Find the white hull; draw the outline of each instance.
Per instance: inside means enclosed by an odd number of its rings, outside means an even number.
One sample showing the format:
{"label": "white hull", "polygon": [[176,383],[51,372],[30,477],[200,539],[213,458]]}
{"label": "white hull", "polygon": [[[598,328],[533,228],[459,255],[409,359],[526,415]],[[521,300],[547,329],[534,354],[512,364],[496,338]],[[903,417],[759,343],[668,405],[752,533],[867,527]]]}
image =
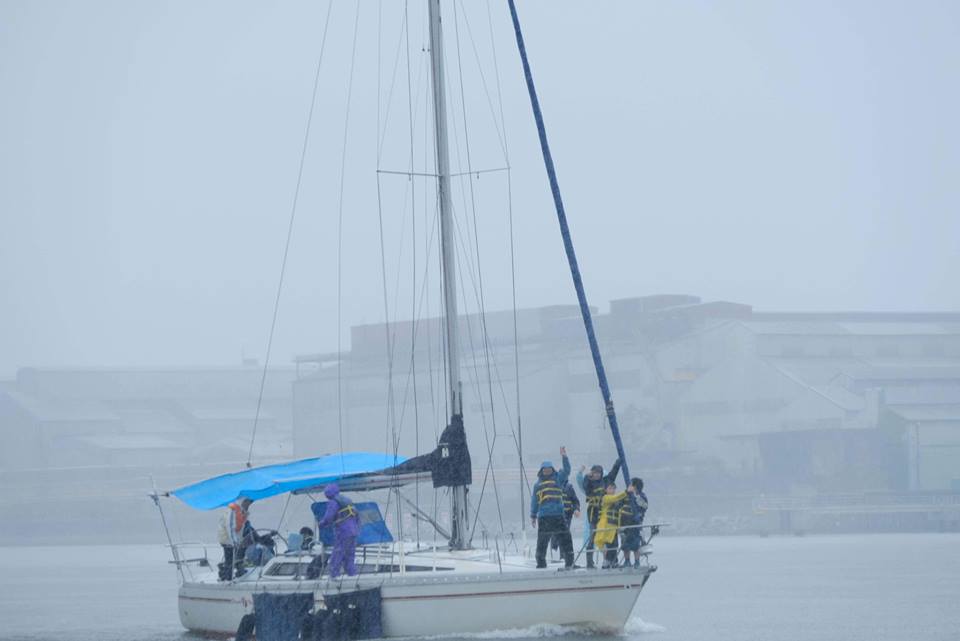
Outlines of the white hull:
{"label": "white hull", "polygon": [[249,582],[240,580],[232,583],[185,582],[179,590],[179,611],[182,624],[189,630],[215,634],[235,634],[242,617],[253,610],[252,592],[313,592],[319,602],[325,594],[375,587],[382,589],[382,620],[385,637],[448,635],[530,627],[537,624],[586,625],[612,630],[622,630],[653,567],[636,569],[554,571],[550,570],[468,574],[435,572],[400,575],[369,575],[342,580]]}

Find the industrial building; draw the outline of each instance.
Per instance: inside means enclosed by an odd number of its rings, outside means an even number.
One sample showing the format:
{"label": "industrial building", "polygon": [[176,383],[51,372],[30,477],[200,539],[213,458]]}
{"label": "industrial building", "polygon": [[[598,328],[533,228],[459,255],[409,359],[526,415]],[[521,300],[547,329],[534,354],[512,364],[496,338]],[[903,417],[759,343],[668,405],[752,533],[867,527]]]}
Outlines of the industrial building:
{"label": "industrial building", "polygon": [[[252,364],[244,367],[157,370],[137,369],[51,369],[21,368],[13,381],[0,382],[0,422],[5,446],[0,453],[0,467],[9,469],[155,465],[246,461],[263,369]],[[295,373],[290,367],[268,371],[258,422],[259,439],[256,454],[268,459],[285,458],[291,454],[291,386]]]}
{"label": "industrial building", "polygon": [[[147,496],[155,486],[163,490],[240,468],[247,459],[263,368],[251,363],[236,367],[152,370],[144,369],[53,369],[21,368],[13,380],[0,382],[0,484],[0,505],[7,522],[0,534],[0,544],[20,543],[107,542],[156,541],[159,534],[156,510]],[[254,463],[287,459],[292,455],[290,406],[294,368],[270,368],[266,376],[254,452]],[[216,527],[217,514],[181,511],[176,525],[207,541]]]}
{"label": "industrial building", "polygon": [[[680,295],[659,295],[611,301],[608,312],[596,314],[597,330],[633,470],[677,488],[717,489],[716,482],[770,493],[960,490],[960,313],[806,312],[760,312],[747,305]],[[475,465],[479,470],[490,452],[495,467],[517,468],[517,442],[522,437],[525,465],[533,466],[565,444],[578,462],[612,462],[613,451],[578,311],[573,305],[460,317],[464,345],[465,415]],[[350,352],[300,356],[293,396],[294,439],[297,456],[337,450],[394,447],[407,455],[431,448],[445,416],[439,319],[353,327]]]}
{"label": "industrial building", "polygon": [[[615,300],[594,317],[633,474],[648,480],[655,516],[670,518],[676,532],[960,527],[960,313],[777,313],[757,311],[746,305],[675,294]],[[247,459],[263,368],[251,363],[236,367],[163,370],[129,369],[21,369],[13,380],[0,383],[0,488],[6,489],[1,506],[12,519],[1,540],[59,540],[52,516],[92,542],[135,526],[144,541],[156,536],[153,507],[144,497],[155,481],[162,489],[237,469]],[[557,459],[559,446],[566,445],[575,465],[613,462],[615,454],[577,307],[553,306],[460,317],[465,420],[474,464],[474,497],[496,490],[507,521],[520,518],[518,490],[526,489],[516,454],[521,443],[527,479],[542,459]],[[253,464],[347,450],[392,451],[412,455],[432,450],[447,415],[440,318],[352,327],[348,352],[299,355],[293,365],[268,370],[259,415]],[[201,534],[214,530],[211,514],[185,514],[183,523]],[[494,518],[490,501],[484,500],[486,524]]]}

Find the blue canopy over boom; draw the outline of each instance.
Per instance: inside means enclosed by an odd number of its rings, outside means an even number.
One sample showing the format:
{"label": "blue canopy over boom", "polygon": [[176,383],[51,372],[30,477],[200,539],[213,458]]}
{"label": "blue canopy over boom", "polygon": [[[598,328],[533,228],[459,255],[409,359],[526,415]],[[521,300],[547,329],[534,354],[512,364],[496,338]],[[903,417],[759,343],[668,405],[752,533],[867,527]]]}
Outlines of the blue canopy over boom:
{"label": "blue canopy over boom", "polygon": [[287,463],[258,467],[219,476],[177,489],[169,493],[195,509],[208,510],[220,508],[242,497],[257,500],[285,493],[321,486],[334,481],[379,472],[405,462],[407,457],[381,453],[354,452],[307,459]]}

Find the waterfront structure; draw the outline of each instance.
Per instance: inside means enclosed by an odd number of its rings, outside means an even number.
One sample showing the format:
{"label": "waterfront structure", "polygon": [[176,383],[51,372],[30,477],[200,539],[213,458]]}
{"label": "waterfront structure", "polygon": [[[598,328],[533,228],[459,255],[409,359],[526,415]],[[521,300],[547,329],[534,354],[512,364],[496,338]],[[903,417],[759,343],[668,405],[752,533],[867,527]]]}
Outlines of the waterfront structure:
{"label": "waterfront structure", "polygon": [[[0,382],[0,431],[6,447],[0,449],[0,469],[28,469],[107,466],[139,466],[246,461],[263,369],[252,365],[239,367],[164,369],[57,369],[21,368],[13,381]],[[254,454],[271,460],[291,455],[291,384],[296,374],[293,368],[272,368],[268,373],[258,423],[261,436]]]}
{"label": "waterfront structure", "polygon": [[[627,448],[638,467],[676,487],[686,478],[693,487],[720,479],[769,492],[908,491],[960,490],[960,313],[850,312],[760,312],[747,305],[683,295],[656,295],[611,301],[608,311],[595,317]],[[473,450],[492,449],[496,464],[516,468],[517,404],[514,372],[519,370],[523,440],[528,464],[551,452],[553,444],[563,443],[584,460],[612,461],[604,410],[596,398],[596,382],[576,306],[555,306],[517,311],[518,368],[514,359],[513,312],[460,316],[463,367],[472,400],[464,410],[470,423],[485,427],[470,434]],[[402,453],[430,449],[443,413],[442,344],[438,319],[352,327],[350,350],[341,354],[312,354],[298,357],[293,393],[294,448],[298,456],[347,448],[394,441]],[[387,334],[391,335],[392,367],[386,365]]]}

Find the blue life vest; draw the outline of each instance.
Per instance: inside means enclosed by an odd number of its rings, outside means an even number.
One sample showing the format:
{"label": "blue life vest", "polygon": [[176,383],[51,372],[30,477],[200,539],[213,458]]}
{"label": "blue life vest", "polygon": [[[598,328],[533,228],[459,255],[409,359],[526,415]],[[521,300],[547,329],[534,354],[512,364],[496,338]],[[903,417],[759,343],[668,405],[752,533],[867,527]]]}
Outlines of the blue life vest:
{"label": "blue life vest", "polygon": [[565,496],[563,491],[557,483],[555,477],[551,477],[546,479],[542,479],[537,483],[536,494],[540,510],[546,507],[555,506],[557,514],[563,514]]}

